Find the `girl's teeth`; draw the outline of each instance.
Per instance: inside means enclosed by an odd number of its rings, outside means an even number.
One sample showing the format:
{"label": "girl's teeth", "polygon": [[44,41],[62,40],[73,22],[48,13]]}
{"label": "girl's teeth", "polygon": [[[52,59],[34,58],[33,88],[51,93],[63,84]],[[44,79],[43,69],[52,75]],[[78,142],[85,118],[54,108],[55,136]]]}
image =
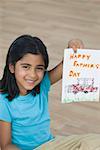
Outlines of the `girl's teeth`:
{"label": "girl's teeth", "polygon": [[33,81],[31,80],[27,80],[27,82],[33,83]]}

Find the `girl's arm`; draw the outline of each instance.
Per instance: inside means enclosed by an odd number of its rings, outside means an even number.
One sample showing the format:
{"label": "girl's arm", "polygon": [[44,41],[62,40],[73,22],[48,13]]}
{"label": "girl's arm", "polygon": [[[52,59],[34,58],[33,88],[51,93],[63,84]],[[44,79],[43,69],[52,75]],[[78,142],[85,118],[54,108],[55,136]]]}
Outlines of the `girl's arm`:
{"label": "girl's arm", "polygon": [[11,124],[7,122],[3,121],[0,121],[0,146],[1,150],[19,150],[15,145],[11,144]]}
{"label": "girl's arm", "polygon": [[56,67],[49,71],[50,81],[51,81],[51,85],[55,83],[61,79],[62,77],[63,63],[63,59]]}
{"label": "girl's arm", "polygon": [[[63,63],[63,61],[56,66],[56,67],[49,71],[49,73],[51,84],[53,84],[60,80],[62,77]],[[78,39],[72,39],[74,40],[70,40],[68,43],[68,48],[73,48],[74,52],[78,51],[76,50],[80,48],[81,49],[85,48],[84,47],[84,45],[82,41]]]}

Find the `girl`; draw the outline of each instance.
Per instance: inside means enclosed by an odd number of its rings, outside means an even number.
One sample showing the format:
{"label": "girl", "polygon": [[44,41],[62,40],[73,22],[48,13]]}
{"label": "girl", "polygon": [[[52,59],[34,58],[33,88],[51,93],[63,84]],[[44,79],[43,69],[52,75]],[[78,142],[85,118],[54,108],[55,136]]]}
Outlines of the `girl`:
{"label": "girl", "polygon": [[[48,108],[48,93],[51,85],[61,79],[62,75],[62,62],[53,69],[47,72],[48,63],[49,65],[49,60],[47,50],[43,42],[39,38],[28,35],[22,35],[15,40],[11,45],[9,49],[7,54],[6,63],[3,76],[0,82],[0,138],[0,142],[1,150],[30,150],[34,149],[40,145],[54,138],[50,131],[50,118]],[[79,44],[79,48],[82,48],[83,44]],[[76,47],[75,42],[71,46],[73,49],[73,45]]]}

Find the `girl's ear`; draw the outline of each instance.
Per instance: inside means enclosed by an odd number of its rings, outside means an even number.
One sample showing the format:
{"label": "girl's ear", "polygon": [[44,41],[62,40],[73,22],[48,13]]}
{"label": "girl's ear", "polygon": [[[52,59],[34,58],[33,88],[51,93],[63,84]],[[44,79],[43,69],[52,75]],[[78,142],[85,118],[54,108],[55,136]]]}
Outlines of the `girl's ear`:
{"label": "girl's ear", "polygon": [[9,69],[11,73],[14,73],[14,65],[13,64],[9,64]]}

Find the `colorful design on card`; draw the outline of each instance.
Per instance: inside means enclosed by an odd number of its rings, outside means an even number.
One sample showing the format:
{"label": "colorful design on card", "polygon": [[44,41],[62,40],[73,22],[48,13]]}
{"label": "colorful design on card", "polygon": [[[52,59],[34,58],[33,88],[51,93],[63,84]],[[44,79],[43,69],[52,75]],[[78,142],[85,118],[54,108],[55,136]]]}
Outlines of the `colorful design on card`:
{"label": "colorful design on card", "polygon": [[73,53],[75,52],[71,49],[65,49],[64,58],[63,74],[62,87],[62,101],[63,103],[70,102],[87,101],[99,101],[100,97],[100,86],[99,88],[100,82],[100,65],[99,61],[100,55],[100,51],[98,50],[80,49],[77,50],[77,53]]}

